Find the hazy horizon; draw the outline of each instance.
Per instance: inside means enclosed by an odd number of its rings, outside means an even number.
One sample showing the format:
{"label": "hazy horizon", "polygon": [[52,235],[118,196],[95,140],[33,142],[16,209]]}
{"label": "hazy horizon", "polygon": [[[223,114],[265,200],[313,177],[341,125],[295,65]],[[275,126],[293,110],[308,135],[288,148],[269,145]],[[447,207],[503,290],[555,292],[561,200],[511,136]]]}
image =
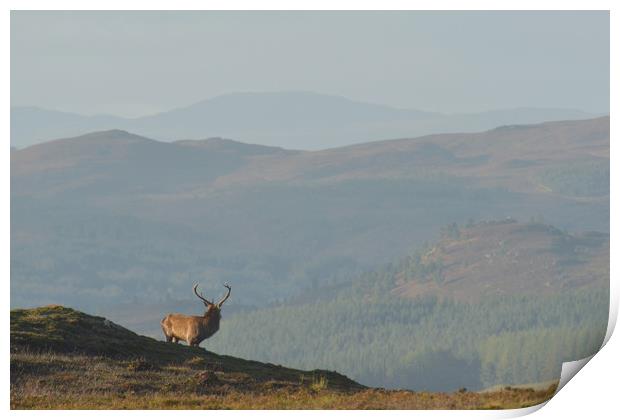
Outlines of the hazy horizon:
{"label": "hazy horizon", "polygon": [[609,114],[609,110],[605,112],[598,112],[587,109],[580,108],[560,107],[518,106],[502,108],[492,108],[466,112],[446,112],[439,110],[430,111],[426,109],[418,108],[407,108],[395,106],[385,103],[380,103],[358,100],[342,95],[323,92],[300,90],[302,89],[291,89],[293,90],[269,91],[233,91],[212,96],[194,102],[168,109],[161,110],[133,116],[127,116],[112,112],[102,113],[86,113],[78,111],[70,111],[63,109],[32,104],[11,105],[11,108],[33,108],[78,115],[86,117],[105,116],[127,119],[137,119],[186,108],[205,102],[219,98],[237,95],[285,94],[306,94],[342,98],[358,103],[375,105],[392,108],[397,110],[418,111],[431,112],[448,116],[453,115],[481,114],[488,112],[503,111],[525,109],[549,109],[572,110],[590,114],[594,117],[601,116]]}
{"label": "hazy horizon", "polygon": [[175,109],[229,93],[301,91],[345,97],[355,101],[443,113],[469,113],[526,107],[575,109],[598,114],[609,113],[609,12],[436,12],[424,11],[336,12],[92,11],[11,11],[11,105],[38,107],[83,115],[107,114],[124,117],[138,117]]}

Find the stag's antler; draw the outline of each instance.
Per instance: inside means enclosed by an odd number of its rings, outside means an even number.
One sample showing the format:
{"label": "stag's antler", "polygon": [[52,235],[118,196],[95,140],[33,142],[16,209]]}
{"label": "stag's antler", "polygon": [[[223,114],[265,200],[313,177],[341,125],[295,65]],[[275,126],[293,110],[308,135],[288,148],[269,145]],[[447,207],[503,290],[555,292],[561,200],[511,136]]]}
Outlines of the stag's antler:
{"label": "stag's antler", "polygon": [[197,288],[199,284],[197,283],[193,286],[193,290],[197,297],[199,297],[205,304],[206,305],[213,305],[213,303],[205,298],[201,295],[198,293]]}
{"label": "stag's antler", "polygon": [[216,305],[219,307],[221,307],[224,302],[228,299],[231,293],[231,288],[226,282],[223,286],[228,289],[226,296]]}

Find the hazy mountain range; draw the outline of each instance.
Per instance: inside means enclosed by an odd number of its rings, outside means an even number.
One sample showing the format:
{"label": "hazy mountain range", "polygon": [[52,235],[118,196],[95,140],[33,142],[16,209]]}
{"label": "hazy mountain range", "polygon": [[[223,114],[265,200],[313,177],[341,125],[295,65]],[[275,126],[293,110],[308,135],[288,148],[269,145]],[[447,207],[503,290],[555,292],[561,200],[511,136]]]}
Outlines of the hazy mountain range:
{"label": "hazy mountain range", "polygon": [[238,141],[297,149],[314,150],[348,145],[382,139],[412,137],[435,133],[480,131],[508,124],[530,124],[553,120],[587,119],[598,115],[571,109],[520,108],[465,114],[447,114],[405,109],[350,100],[344,97],[304,92],[273,92],[269,93],[235,93],[211,98],[186,107],[137,118],[125,118],[109,115],[88,116],[33,107],[11,107],[11,146],[20,148],[58,138],[76,136],[95,131],[120,129],[163,141],[212,137],[234,138]]}
{"label": "hazy mountain range", "polygon": [[609,117],[595,119],[505,127],[479,133],[434,135],[409,139],[377,142],[313,152],[290,151],[220,139],[193,141],[161,142],[115,129],[49,142],[11,152],[11,234],[12,304],[55,302],[76,305],[90,305],[133,300],[151,301],[187,298],[187,286],[198,279],[218,294],[223,280],[236,283],[236,303],[258,303],[294,295],[304,290],[349,279],[351,274],[404,255],[438,236],[442,225],[513,217],[524,222],[534,218],[571,231],[609,231]]}

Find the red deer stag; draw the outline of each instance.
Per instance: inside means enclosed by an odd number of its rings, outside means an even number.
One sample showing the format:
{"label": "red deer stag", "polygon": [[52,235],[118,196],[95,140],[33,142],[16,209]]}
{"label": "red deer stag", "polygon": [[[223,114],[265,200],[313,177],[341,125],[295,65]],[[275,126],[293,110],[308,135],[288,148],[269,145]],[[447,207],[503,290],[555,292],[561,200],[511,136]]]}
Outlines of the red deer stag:
{"label": "red deer stag", "polygon": [[162,329],[167,341],[178,343],[179,340],[184,341],[190,346],[197,346],[204,340],[215,334],[219,329],[221,314],[221,305],[229,298],[231,291],[231,287],[227,284],[223,284],[228,290],[226,294],[217,305],[206,299],[197,292],[198,284],[194,284],[193,290],[197,297],[202,300],[207,309],[203,316],[190,316],[182,314],[168,314],[161,322]]}

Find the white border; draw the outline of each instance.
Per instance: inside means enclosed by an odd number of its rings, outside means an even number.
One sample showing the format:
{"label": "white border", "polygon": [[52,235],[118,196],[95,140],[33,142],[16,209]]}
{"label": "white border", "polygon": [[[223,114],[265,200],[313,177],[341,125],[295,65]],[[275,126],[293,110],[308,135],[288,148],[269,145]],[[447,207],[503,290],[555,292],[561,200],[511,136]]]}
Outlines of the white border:
{"label": "white border", "polygon": [[[250,0],[182,0],[172,1],[154,0],[148,1],[92,0],[87,3],[75,0],[61,0],[53,2],[40,0],[5,1],[5,11],[0,18],[2,58],[6,61],[0,67],[5,93],[0,122],[5,139],[9,139],[10,91],[9,65],[10,55],[10,25],[9,10],[136,10],[145,9],[168,10],[273,10],[428,10],[611,10],[611,92],[616,93],[618,88],[615,76],[618,72],[618,7],[614,9],[612,1],[595,0],[587,1],[566,0],[562,1],[542,0],[505,1],[475,0],[464,2],[460,0],[433,0],[418,1],[394,0],[375,1],[361,0],[354,1],[299,0],[294,2],[279,0],[254,1]],[[617,265],[614,261],[618,255],[612,239],[611,258],[611,292],[612,300],[606,345],[592,360],[580,375],[579,380],[572,381],[548,403],[544,409],[536,412],[535,417],[540,418],[576,417],[591,416],[606,418],[617,409],[616,379],[619,372],[619,364],[616,355],[620,354],[620,345],[617,337],[610,336],[617,318],[618,307]],[[10,184],[10,157],[9,148],[6,143],[0,150],[4,170],[2,176],[2,230],[4,238],[2,247],[5,264],[3,268],[3,327],[8,330],[9,326],[10,266],[9,262],[10,242],[9,192]],[[425,418],[494,418],[511,417],[527,414],[539,408],[543,405],[529,409],[496,411],[384,411],[379,415],[394,418],[421,416]],[[267,411],[206,413],[202,411],[184,412],[184,416],[195,418],[211,415],[229,418],[245,414],[259,418],[283,418],[292,415],[302,418],[314,417],[318,413],[311,411]],[[5,362],[2,367],[4,373],[3,392],[6,399],[5,410],[9,408],[9,335],[6,329],[2,335],[2,350]],[[371,411],[354,412],[322,411],[320,415],[328,418],[341,417],[370,418],[378,413]],[[172,413],[168,411],[126,411],[121,415],[131,417],[168,418]],[[85,413],[77,411],[69,412],[50,411],[40,414],[50,418],[81,418]],[[612,164],[611,169],[612,194],[611,199],[611,214],[617,213],[617,197],[612,187],[617,185],[618,172]],[[612,94],[610,107],[612,138],[614,133],[617,95]],[[40,412],[30,411],[11,411],[9,415],[22,418],[34,418]],[[106,411],[90,411],[87,415],[96,418],[106,418],[113,413]],[[611,219],[611,234],[614,239],[618,227]],[[611,162],[617,162],[615,148],[611,146]]]}

